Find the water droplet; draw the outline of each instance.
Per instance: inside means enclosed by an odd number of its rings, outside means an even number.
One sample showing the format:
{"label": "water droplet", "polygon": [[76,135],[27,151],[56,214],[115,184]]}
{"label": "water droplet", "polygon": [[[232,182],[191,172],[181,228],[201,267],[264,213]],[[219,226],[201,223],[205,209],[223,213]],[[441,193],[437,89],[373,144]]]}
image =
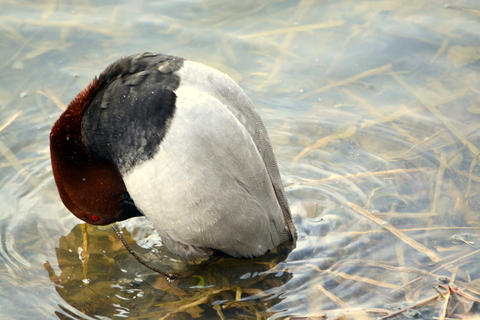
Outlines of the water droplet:
{"label": "water droplet", "polygon": [[[82,252],[83,254],[83,248],[79,247],[77,249],[78,259],[81,261],[83,261]],[[73,269],[73,266],[72,267]]]}
{"label": "water droplet", "polygon": [[247,279],[251,277],[251,273],[249,272],[245,273],[244,275],[240,276],[240,279],[243,280]]}

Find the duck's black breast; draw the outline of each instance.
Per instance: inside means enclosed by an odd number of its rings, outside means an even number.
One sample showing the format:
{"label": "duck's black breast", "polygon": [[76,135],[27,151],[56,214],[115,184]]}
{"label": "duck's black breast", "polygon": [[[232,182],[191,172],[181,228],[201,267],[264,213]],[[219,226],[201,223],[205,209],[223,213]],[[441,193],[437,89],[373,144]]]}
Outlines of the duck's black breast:
{"label": "duck's black breast", "polygon": [[123,58],[110,65],[99,77],[99,88],[91,99],[83,120],[82,133],[86,147],[94,155],[109,160],[114,163],[123,175],[136,165],[153,157],[168,129],[170,121],[174,115],[176,99],[175,90],[180,86],[180,78],[175,72],[183,66],[183,58],[151,53],[145,53]]}

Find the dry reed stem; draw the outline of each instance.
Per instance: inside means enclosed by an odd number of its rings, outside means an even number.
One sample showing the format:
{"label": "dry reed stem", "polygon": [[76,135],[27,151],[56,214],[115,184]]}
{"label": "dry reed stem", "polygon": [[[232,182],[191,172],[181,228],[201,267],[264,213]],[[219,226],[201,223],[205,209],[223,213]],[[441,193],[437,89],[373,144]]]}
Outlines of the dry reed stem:
{"label": "dry reed stem", "polygon": [[480,182],[480,177],[476,176],[471,173],[467,173],[461,170],[456,169],[452,168],[451,169],[452,171],[457,174],[463,176],[467,178],[471,181]]}
{"label": "dry reed stem", "polygon": [[2,65],[0,67],[0,72],[5,68],[8,66],[10,66],[19,56],[27,46],[31,44],[31,42],[37,35],[39,31],[37,31],[28,39],[24,40],[22,44],[18,49],[14,55]]}
{"label": "dry reed stem", "polygon": [[239,286],[238,285],[235,289],[235,301],[237,301],[241,299],[242,293],[242,288]]}
{"label": "dry reed stem", "polygon": [[290,27],[261,32],[243,35],[238,36],[238,38],[243,39],[261,37],[269,37],[278,35],[282,35],[286,33],[291,33],[311,31],[315,30],[331,28],[343,25],[345,23],[342,21],[328,21],[316,24],[301,25]]}
{"label": "dry reed stem", "polygon": [[430,60],[429,65],[432,65],[436,60],[436,59],[444,53],[445,53],[446,50],[448,46],[448,40],[444,39],[442,42],[442,43],[434,57]]}
{"label": "dry reed stem", "polygon": [[457,265],[460,261],[470,257],[471,256],[480,253],[480,249],[473,251],[466,254],[458,258],[446,263],[442,264],[437,268],[431,271],[432,273],[435,272],[436,272],[442,269],[450,270],[453,266]]}
{"label": "dry reed stem", "polygon": [[372,105],[366,100],[358,96],[351,91],[345,88],[341,89],[344,94],[348,96],[360,104],[364,108],[377,118],[376,121],[364,121],[360,126],[361,128],[365,128],[369,126],[381,123],[388,123],[399,132],[399,133],[408,137],[411,142],[416,142],[417,137],[411,135],[409,131],[404,129],[397,125],[394,121],[406,115],[415,112],[410,108],[403,108],[391,115],[387,117],[385,114],[378,111],[378,108]]}
{"label": "dry reed stem", "polygon": [[296,33],[294,32],[289,32],[285,37],[279,49],[279,53],[275,60],[272,70],[267,80],[263,84],[258,86],[257,90],[259,91],[272,82],[276,79],[284,63],[285,57],[286,57],[288,52],[289,52],[288,48],[290,48],[295,37]]}
{"label": "dry reed stem", "polygon": [[430,211],[430,213],[434,214],[436,213],[436,209],[438,202],[439,197],[441,192],[441,188],[443,184],[443,178],[445,170],[447,163],[445,155],[442,153],[440,157],[440,164],[437,173],[436,182],[435,180],[436,185],[435,187],[434,194]]}
{"label": "dry reed stem", "polygon": [[308,263],[304,265],[307,266],[317,271],[322,273],[326,273],[334,275],[339,276],[345,279],[350,280],[367,283],[372,285],[375,286],[387,288],[392,289],[399,289],[399,286],[397,285],[392,284],[378,281],[373,279],[361,276],[348,274],[340,271],[335,271],[327,269],[323,270],[318,267],[318,266],[311,264]]}
{"label": "dry reed stem", "polygon": [[84,222],[81,226],[82,236],[82,250],[80,254],[82,266],[83,277],[83,281],[87,283],[88,279],[88,265],[90,257],[89,248],[89,246],[88,225]]}
{"label": "dry reed stem", "polygon": [[418,306],[421,306],[434,301],[438,300],[440,297],[439,295],[435,295],[435,296],[428,298],[422,300],[414,305],[408,307],[398,311],[388,314],[388,315],[378,319],[379,320],[383,320],[390,319],[408,310],[410,310]]}
{"label": "dry reed stem", "polygon": [[225,320],[225,315],[224,317],[223,311],[220,305],[217,304],[212,307],[215,311],[216,309],[217,314],[221,320]]}
{"label": "dry reed stem", "polygon": [[[480,253],[480,249],[475,251],[467,253],[462,256],[447,263],[441,265],[435,269],[430,272],[428,272],[425,276],[436,277],[438,277],[437,272],[444,269],[446,270],[450,270],[454,265],[458,264],[458,262],[471,256]],[[411,280],[408,283],[401,286],[400,289],[402,289],[405,287],[423,279],[424,279],[424,276],[422,276]],[[393,293],[399,290],[393,290],[392,293]],[[453,269],[451,272],[454,273]],[[420,286],[417,287],[420,289]],[[424,282],[426,281],[425,279]]]}
{"label": "dry reed stem", "polygon": [[[441,308],[439,312],[439,320],[445,320],[446,315],[447,313],[448,305],[450,300],[451,294],[451,290],[447,290],[445,294],[444,295],[442,304]],[[449,287],[450,289],[453,285],[454,281],[458,271],[458,265],[457,265],[454,270],[451,277],[450,276]]]}
{"label": "dry reed stem", "polygon": [[456,10],[468,13],[473,15],[480,16],[480,10],[464,7],[453,5],[446,5],[445,8],[452,9],[452,10]]}
{"label": "dry reed stem", "polygon": [[62,111],[66,109],[67,107],[61,100],[51,89],[47,88],[44,88],[45,92],[38,90],[36,92],[44,96],[49,99]]}
{"label": "dry reed stem", "polygon": [[301,100],[309,97],[329,90],[333,88],[346,85],[367,77],[388,73],[392,69],[393,65],[392,64],[388,64],[383,66],[366,71],[344,80],[339,81],[332,83],[328,85],[315,90],[309,92],[302,95]]}
{"label": "dry reed stem", "polygon": [[[289,49],[292,45],[292,44],[297,32],[295,29],[290,29],[286,34],[278,54],[276,58],[271,72],[267,80],[262,84],[258,86],[257,91],[259,91],[269,84],[274,82],[274,79],[276,79],[284,63],[285,57],[290,50]],[[302,20],[305,15],[313,4],[315,0],[301,0],[299,4],[295,13],[290,20],[290,23],[298,22]]]}
{"label": "dry reed stem", "polygon": [[[229,288],[219,288],[221,289],[209,290],[206,292],[201,292],[195,295],[179,301],[167,302],[159,304],[158,306],[165,308],[173,307],[177,310],[166,313],[163,317],[159,319],[167,319],[172,316],[180,312],[186,312],[190,313],[188,309],[192,308],[197,307],[202,304],[207,303],[212,296],[221,292],[229,290]],[[188,303],[182,304],[180,303],[188,301]],[[197,315],[200,316],[200,314]]]}
{"label": "dry reed stem", "polygon": [[[395,251],[398,265],[402,266],[406,265],[405,252],[405,246],[401,243],[398,242],[395,246]],[[408,283],[409,279],[409,274],[406,272],[401,272],[401,283],[404,284]]]}
{"label": "dry reed stem", "polygon": [[[454,289],[453,291],[460,296],[465,298],[478,304],[480,304],[480,300],[468,294],[469,293],[459,291],[458,288],[452,288]],[[479,290],[475,290],[472,288],[467,287],[463,289],[473,292],[478,295],[480,294],[478,291]],[[457,281],[460,282],[462,281]],[[468,286],[468,283],[467,284]]]}
{"label": "dry reed stem", "polygon": [[[351,319],[355,319],[360,320],[365,318],[361,317],[366,313],[383,314],[389,314],[391,311],[387,309],[377,308],[354,308],[338,309],[332,309],[316,311],[317,312],[304,314],[299,318],[298,316],[288,317],[284,320],[293,320],[306,319],[310,320],[319,319],[330,319],[334,320]],[[356,315],[353,317],[347,317],[352,314]],[[332,316],[330,318],[327,314]],[[333,316],[337,314],[339,316]],[[365,319],[370,319],[369,317]]]}
{"label": "dry reed stem", "polygon": [[[398,229],[399,231],[404,232],[424,231],[429,230],[459,230],[457,231],[464,230],[474,230],[477,228],[473,226],[471,227],[426,227],[418,228],[402,229]],[[389,231],[383,230],[368,230],[366,231],[355,231],[341,232],[337,234],[340,236],[361,235],[373,233],[385,233]],[[424,217],[429,217],[431,213],[427,213]],[[411,212],[411,216],[407,216],[407,217],[411,217],[416,214]],[[378,214],[378,216],[384,216],[384,214]]]}
{"label": "dry reed stem", "polygon": [[44,41],[41,46],[36,47],[32,50],[23,56],[24,61],[36,58],[49,52],[56,50],[63,51],[65,50],[73,44],[71,43],[64,43],[61,41]]}
{"label": "dry reed stem", "polygon": [[397,82],[414,96],[415,96],[422,105],[426,108],[443,123],[448,130],[464,144],[470,149],[474,156],[476,156],[480,153],[478,148],[469,141],[465,136],[450,120],[450,119],[437,110],[436,107],[445,104],[454,100],[464,95],[470,88],[466,88],[458,92],[446,97],[442,97],[440,100],[433,103],[425,99],[424,96],[412,87],[407,84],[400,75],[396,74],[390,74]]}
{"label": "dry reed stem", "polygon": [[473,173],[473,170],[477,162],[477,156],[475,156],[472,160],[469,171],[468,180],[466,195],[467,196],[471,195],[471,185]]}
{"label": "dry reed stem", "polygon": [[39,185],[39,182],[31,175],[25,169],[20,161],[12,151],[1,141],[0,142],[0,151],[6,159],[8,164],[14,168],[21,176],[33,186],[35,187]]}
{"label": "dry reed stem", "polygon": [[434,262],[438,262],[442,259],[432,250],[419,243],[385,221],[379,218],[372,215],[371,213],[355,204],[350,202],[346,204],[355,211],[360,214],[378,224],[389,231],[401,240],[416,250],[426,255]]}
{"label": "dry reed stem", "polygon": [[350,126],[346,128],[344,132],[339,133],[325,137],[322,138],[318,140],[312,145],[303,149],[297,156],[293,159],[291,167],[291,172],[293,171],[294,165],[295,167],[297,161],[311,150],[319,148],[327,144],[332,141],[349,137],[353,135],[356,131],[356,127],[352,126]]}
{"label": "dry reed stem", "polygon": [[335,303],[340,307],[345,308],[349,308],[350,306],[345,302],[334,294],[324,288],[323,286],[319,285],[316,287],[323,293],[331,300]]}
{"label": "dry reed stem", "polygon": [[[379,268],[386,270],[392,271],[396,273],[401,273],[405,274],[407,273],[414,274],[418,274],[426,276],[440,277],[440,275],[438,274],[433,274],[430,272],[415,268],[404,267],[400,266],[395,266],[387,264],[381,262],[369,261],[360,261],[356,263],[353,265],[360,266]],[[402,288],[405,286],[403,285],[398,287]]]}
{"label": "dry reed stem", "polygon": [[0,30],[2,30],[3,37],[8,38],[14,41],[14,43],[18,43],[25,40],[24,36],[15,28],[12,27],[0,21]]}
{"label": "dry reed stem", "polygon": [[22,112],[23,111],[19,111],[16,113],[7,120],[4,124],[0,126],[0,132],[2,131],[12,123]]}
{"label": "dry reed stem", "polygon": [[386,177],[405,174],[418,172],[427,173],[432,169],[424,166],[420,168],[400,169],[395,169],[383,171],[371,172],[362,172],[353,174],[339,175],[334,174],[330,177],[318,180],[310,179],[302,179],[302,183],[305,183],[313,185],[318,185],[326,183],[334,182],[345,179],[348,180],[350,179],[355,180],[367,178],[372,177]]}
{"label": "dry reed stem", "polygon": [[394,159],[401,159],[407,157],[408,154],[414,150],[418,148],[424,144],[431,142],[431,141],[442,133],[445,132],[446,129],[441,129],[429,137],[426,138],[414,145],[409,149],[403,153],[394,157]]}
{"label": "dry reed stem", "polygon": [[[118,38],[121,32],[114,28],[104,28],[98,25],[81,23],[83,22],[79,21],[48,21],[28,19],[24,22],[32,26],[43,27],[43,28],[47,27],[58,28],[59,30],[68,29],[77,29],[81,30],[85,32],[90,32],[104,35],[109,36],[113,38]],[[113,29],[115,31],[110,31]]]}
{"label": "dry reed stem", "polygon": [[[17,164],[22,164],[31,162],[35,162],[36,161],[49,159],[51,157],[48,155],[44,155],[46,156],[42,156],[30,158],[26,159],[18,160]],[[6,163],[0,163],[0,168],[12,166],[12,163],[8,162]]]}
{"label": "dry reed stem", "polygon": [[[8,167],[10,166],[12,167],[33,186],[36,187],[41,183],[37,179],[30,175],[23,165],[25,163],[41,160],[49,159],[49,155],[48,155],[20,160],[1,140],[0,143],[0,151],[4,156],[8,162],[0,163],[0,168]],[[22,111],[18,111],[5,122],[0,128],[0,132],[2,131],[15,121]],[[45,193],[52,197],[52,192],[48,191]]]}
{"label": "dry reed stem", "polygon": [[[413,212],[409,213],[401,212],[402,213],[396,212],[376,212],[375,216],[380,217],[394,217],[401,218],[422,219],[427,218],[438,215],[435,213]],[[431,229],[433,228],[429,228],[427,229]],[[405,229],[408,230],[410,229]]]}
{"label": "dry reed stem", "polygon": [[334,59],[327,68],[324,73],[324,77],[325,77],[333,71],[337,66],[340,62],[344,56],[345,48],[346,50],[347,46],[353,39],[358,38],[358,36],[365,32],[370,27],[371,23],[373,20],[377,15],[377,13],[375,13],[362,25],[356,26],[352,28],[352,31],[348,37],[344,40],[340,51],[336,54]]}

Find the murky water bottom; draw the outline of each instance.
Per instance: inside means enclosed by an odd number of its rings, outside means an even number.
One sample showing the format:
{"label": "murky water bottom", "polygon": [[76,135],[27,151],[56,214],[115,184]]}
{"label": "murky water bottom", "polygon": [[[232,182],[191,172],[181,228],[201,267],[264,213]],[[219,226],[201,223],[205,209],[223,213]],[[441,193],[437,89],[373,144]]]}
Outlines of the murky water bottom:
{"label": "murky water bottom", "polygon": [[[477,162],[479,144],[479,7],[475,1],[444,2],[432,1],[353,1],[319,2],[297,1],[224,3],[215,1],[189,2],[150,2],[133,6],[129,3],[37,2],[8,3],[1,14],[0,147],[0,319],[115,319],[120,318],[153,319],[246,319],[300,317],[319,319],[344,315],[348,319],[378,318],[412,306],[392,319],[477,316],[480,297],[478,257],[479,170]],[[185,276],[172,282],[137,263],[110,228],[81,225],[61,204],[51,175],[48,141],[49,130],[68,101],[109,63],[123,55],[149,50],[178,55],[219,68],[237,80],[256,104],[270,134],[298,230],[298,245],[286,258],[277,252],[252,260],[224,259],[201,265],[188,265],[167,252],[144,217],[122,223],[125,237],[135,251],[158,268]]]}

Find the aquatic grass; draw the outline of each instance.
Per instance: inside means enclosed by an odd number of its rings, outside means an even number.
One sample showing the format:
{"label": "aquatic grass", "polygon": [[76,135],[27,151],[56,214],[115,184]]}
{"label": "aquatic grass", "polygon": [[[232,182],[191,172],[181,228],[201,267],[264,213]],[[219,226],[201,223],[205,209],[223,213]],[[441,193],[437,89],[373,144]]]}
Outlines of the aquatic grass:
{"label": "aquatic grass", "polygon": [[[129,245],[150,261],[167,270],[181,270],[187,277],[171,282],[135,262],[110,230],[79,224],[67,234],[54,233],[56,261],[45,262],[42,271],[49,275],[37,287],[53,286],[59,298],[83,315],[113,317],[131,312],[134,319],[210,318],[215,319],[404,319],[414,316],[443,319],[458,317],[473,319],[479,315],[480,285],[478,222],[480,187],[478,109],[480,82],[477,65],[480,58],[473,30],[478,30],[479,10],[470,3],[443,6],[429,1],[406,2],[349,1],[326,3],[304,0],[297,2],[281,2],[273,11],[271,2],[244,1],[225,11],[225,5],[215,1],[200,1],[193,4],[203,16],[194,19],[168,11],[147,15],[137,8],[92,6],[82,1],[69,1],[76,13],[63,12],[58,1],[46,1],[36,15],[25,19],[3,16],[0,25],[2,32],[2,88],[0,94],[0,134],[0,169],[10,177],[18,175],[44,197],[48,193],[34,168],[49,158],[48,154],[36,154],[33,149],[48,150],[48,130],[41,131],[43,137],[32,137],[32,149],[22,141],[23,130],[55,121],[48,116],[57,115],[102,67],[119,57],[145,48],[179,55],[217,67],[242,83],[266,120],[292,203],[298,217],[299,246],[285,262],[273,255],[252,261],[221,259],[206,265],[187,265],[171,256],[160,245],[149,248],[139,246],[128,230],[124,233]],[[34,240],[25,237],[1,249],[8,258]],[[57,318],[81,317],[57,302]],[[126,18],[141,13],[143,26]],[[1,283],[5,291],[23,287]],[[24,274],[13,274],[12,278],[19,282]],[[34,208],[19,213],[29,217]]]}

